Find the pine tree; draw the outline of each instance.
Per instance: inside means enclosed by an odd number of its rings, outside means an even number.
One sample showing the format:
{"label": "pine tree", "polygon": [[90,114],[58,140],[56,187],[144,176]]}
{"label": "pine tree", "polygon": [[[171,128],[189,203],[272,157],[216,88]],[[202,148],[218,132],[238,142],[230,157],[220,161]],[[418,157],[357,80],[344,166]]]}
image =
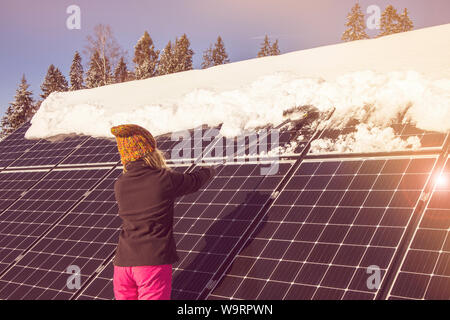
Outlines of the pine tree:
{"label": "pine tree", "polygon": [[400,18],[395,8],[391,5],[388,5],[382,14],[380,22],[380,32],[378,36],[379,37],[388,35],[393,34],[399,32],[399,26],[398,26]]}
{"label": "pine tree", "polygon": [[131,81],[136,80],[135,74],[132,70],[128,70],[127,77],[127,81]]}
{"label": "pine tree", "polygon": [[202,69],[205,69],[214,66],[213,59],[213,48],[211,44],[210,47],[206,50],[204,51],[203,56],[202,64],[201,65]]}
{"label": "pine tree", "polygon": [[70,70],[70,74],[69,74],[71,85],[70,90],[79,90],[84,88],[83,79],[83,73],[84,73],[81,61],[81,57],[77,50],[76,50]]}
{"label": "pine tree", "polygon": [[144,79],[156,76],[157,72],[158,58],[160,53],[159,49],[155,51],[153,41],[146,30],[144,34],[139,40],[135,47],[135,55],[133,61],[135,64],[135,71],[136,79]]}
{"label": "pine tree", "polygon": [[208,68],[214,66],[225,64],[230,62],[228,55],[226,52],[224,43],[221,37],[219,35],[213,48],[212,44],[207,50],[205,50],[203,54],[202,69]]}
{"label": "pine tree", "polygon": [[177,37],[175,44],[174,52],[175,66],[175,72],[179,72],[183,71],[192,70],[193,68],[193,57],[194,51],[190,47],[190,42],[185,33],[178,39]]}
{"label": "pine tree", "polygon": [[160,59],[158,66],[158,73],[159,75],[163,75],[170,74],[175,72],[176,62],[174,48],[171,42],[172,41],[169,41],[162,53]]}
{"label": "pine tree", "polygon": [[89,88],[93,88],[109,84],[111,83],[111,73],[109,61],[106,57],[103,61],[101,58],[99,52],[96,51],[91,57],[89,69],[86,74],[86,86]]}
{"label": "pine tree", "polygon": [[224,43],[221,37],[219,35],[218,37],[215,46],[212,52],[212,59],[215,66],[225,64],[231,62],[228,58],[228,54],[226,52]]}
{"label": "pine tree", "polygon": [[399,17],[399,20],[397,32],[405,32],[413,30],[413,23],[410,19],[408,15],[408,11],[406,7],[403,12]]}
{"label": "pine tree", "polygon": [[15,128],[11,125],[10,124],[10,117],[11,119],[13,118],[14,110],[11,106],[10,104],[0,122],[1,129],[0,134],[0,141],[4,139],[4,138],[15,130]]}
{"label": "pine tree", "polygon": [[278,43],[278,38],[273,44],[271,47],[270,55],[273,56],[280,55],[280,51]]}
{"label": "pine tree", "polygon": [[364,15],[361,10],[359,3],[356,3],[352,8],[350,13],[347,16],[347,20],[346,24],[347,28],[343,34],[340,40],[347,41],[352,41],[365,39],[369,38],[365,30],[365,26]]}
{"label": "pine tree", "polygon": [[48,69],[45,79],[41,86],[42,94],[40,95],[42,99],[46,99],[52,92],[63,92],[68,90],[68,85],[67,81],[59,69],[52,64],[51,64]]}
{"label": "pine tree", "polygon": [[266,34],[264,40],[265,41],[261,44],[261,48],[257,55],[257,57],[262,57],[269,56],[271,51],[271,45],[269,39],[269,38]]}
{"label": "pine tree", "polygon": [[35,110],[33,103],[32,93],[29,89],[29,86],[25,78],[25,75],[23,75],[20,84],[18,88],[13,102],[11,102],[4,116],[1,121],[2,131],[0,135],[4,136],[10,133],[16,129],[21,125],[31,119],[32,115],[34,114]]}
{"label": "pine tree", "polygon": [[125,62],[123,57],[122,56],[115,70],[114,75],[114,79],[115,83],[119,83],[128,81],[128,71],[127,66]]}

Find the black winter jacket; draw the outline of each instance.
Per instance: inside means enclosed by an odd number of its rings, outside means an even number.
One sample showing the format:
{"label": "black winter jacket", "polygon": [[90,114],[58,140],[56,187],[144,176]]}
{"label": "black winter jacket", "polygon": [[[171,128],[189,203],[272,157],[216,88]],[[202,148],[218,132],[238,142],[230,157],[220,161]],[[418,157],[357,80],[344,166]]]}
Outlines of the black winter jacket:
{"label": "black winter jacket", "polygon": [[184,174],[168,169],[154,169],[147,166],[143,160],[139,160],[127,164],[127,172],[120,175],[114,186],[115,195],[119,209],[118,213],[123,222],[115,257],[114,266],[140,266],[172,264],[178,260],[173,232],[174,198],[197,191],[215,173],[213,168],[202,168],[192,173]]}

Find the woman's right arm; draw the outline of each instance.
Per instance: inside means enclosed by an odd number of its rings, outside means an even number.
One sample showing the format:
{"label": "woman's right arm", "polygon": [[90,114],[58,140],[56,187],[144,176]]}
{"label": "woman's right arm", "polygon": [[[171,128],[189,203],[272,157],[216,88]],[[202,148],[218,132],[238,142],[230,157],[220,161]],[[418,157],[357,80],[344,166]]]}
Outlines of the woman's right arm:
{"label": "woman's right arm", "polygon": [[172,187],[169,193],[170,197],[179,197],[191,193],[198,191],[209,179],[213,177],[215,173],[215,169],[212,167],[203,167],[191,173],[182,173],[171,170],[167,171],[170,177]]}

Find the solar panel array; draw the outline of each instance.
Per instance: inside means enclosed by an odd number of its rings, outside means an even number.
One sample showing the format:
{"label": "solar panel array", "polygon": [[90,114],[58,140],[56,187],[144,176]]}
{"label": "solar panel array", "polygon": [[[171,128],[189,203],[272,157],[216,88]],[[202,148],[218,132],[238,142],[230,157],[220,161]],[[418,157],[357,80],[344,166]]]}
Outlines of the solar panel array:
{"label": "solar panel array", "polygon": [[[271,135],[268,130],[227,140],[222,136],[214,137],[218,129],[205,126],[189,131],[189,135],[198,134],[197,139],[173,141],[170,134],[157,137],[159,148],[164,151],[172,168],[181,172],[191,172],[208,160],[225,161],[218,169],[217,175],[197,192],[177,199],[174,217],[174,234],[180,259],[173,267],[173,299],[447,299],[450,295],[449,252],[449,184],[433,184],[437,172],[443,171],[440,181],[450,181],[449,161],[442,166],[448,143],[444,134],[418,131],[409,125],[399,125],[394,131],[403,138],[420,135],[422,147],[430,150],[428,155],[418,153],[384,156],[340,155],[308,156],[309,142],[318,135],[318,124],[328,116],[309,113],[308,117],[276,127],[278,135]],[[55,142],[23,139],[30,124],[26,124],[0,143],[0,299],[113,299],[112,264],[121,224],[112,186],[122,170],[114,140],[80,136],[68,136]],[[80,267],[81,288],[70,289],[67,284],[69,266]],[[379,268],[381,285],[368,287],[368,268]],[[181,148],[184,161],[169,158]],[[285,154],[275,162],[278,145]],[[224,158],[228,149],[233,158]],[[320,137],[332,134],[326,129]],[[421,220],[415,223],[416,214]]]}

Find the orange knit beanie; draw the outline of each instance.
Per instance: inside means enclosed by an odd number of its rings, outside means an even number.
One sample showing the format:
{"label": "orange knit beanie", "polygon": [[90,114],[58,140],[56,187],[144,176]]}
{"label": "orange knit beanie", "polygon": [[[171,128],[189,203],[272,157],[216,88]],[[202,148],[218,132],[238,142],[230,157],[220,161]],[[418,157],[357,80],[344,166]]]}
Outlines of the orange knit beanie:
{"label": "orange knit beanie", "polygon": [[135,161],[154,151],[156,148],[156,141],[149,131],[137,125],[130,124],[116,126],[111,128],[111,132],[116,138],[117,146],[121,157],[121,161],[124,166],[131,161]]}

